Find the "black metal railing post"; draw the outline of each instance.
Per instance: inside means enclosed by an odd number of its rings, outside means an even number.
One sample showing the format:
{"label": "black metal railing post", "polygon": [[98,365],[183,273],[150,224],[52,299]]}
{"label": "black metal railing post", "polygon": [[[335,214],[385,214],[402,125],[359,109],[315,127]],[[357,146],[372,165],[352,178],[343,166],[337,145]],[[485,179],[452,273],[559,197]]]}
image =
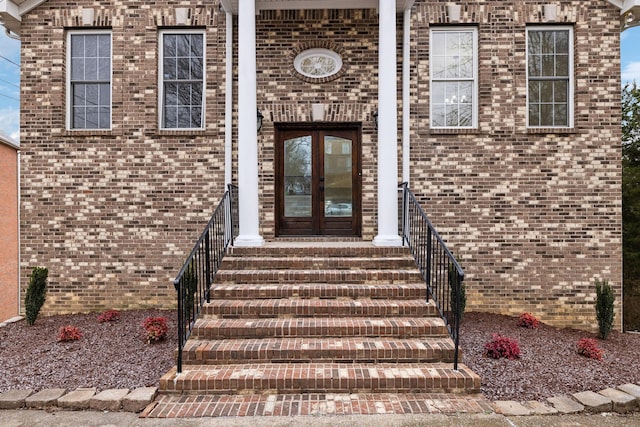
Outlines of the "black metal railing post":
{"label": "black metal railing post", "polygon": [[198,316],[205,302],[210,302],[212,285],[228,246],[233,242],[236,231],[233,220],[238,218],[232,207],[232,193],[237,192],[237,186],[229,185],[228,188],[179,272],[173,283],[177,292],[178,302],[178,339],[177,372],[182,373],[183,350],[194,326]]}
{"label": "black metal railing post", "polygon": [[446,325],[454,344],[454,369],[458,370],[459,348],[459,339],[462,305],[462,285],[464,278],[464,272],[456,259],[446,245],[418,203],[414,195],[409,188],[407,183],[403,183],[402,232],[403,243],[409,247],[427,287],[427,300],[432,299]]}

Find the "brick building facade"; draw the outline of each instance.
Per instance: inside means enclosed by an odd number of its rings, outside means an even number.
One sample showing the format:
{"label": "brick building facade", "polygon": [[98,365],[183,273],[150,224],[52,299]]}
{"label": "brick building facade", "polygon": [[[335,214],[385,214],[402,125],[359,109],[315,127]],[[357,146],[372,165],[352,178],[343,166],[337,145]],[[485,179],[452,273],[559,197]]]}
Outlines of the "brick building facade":
{"label": "brick building facade", "polygon": [[19,144],[9,138],[5,138],[0,130],[0,258],[0,322],[11,318],[19,314],[18,286],[19,276],[18,272],[19,268],[18,209]]}
{"label": "brick building facade", "polygon": [[[354,9],[351,1],[335,2],[335,9],[306,9],[301,1],[278,2],[280,9],[269,8],[270,2],[257,0],[255,15],[255,104],[265,119],[257,135],[256,204],[258,235],[266,240],[289,233],[281,221],[294,188],[283,188],[282,145],[291,131],[354,131],[353,161],[356,198],[347,205],[355,218],[351,233],[374,243],[387,220],[380,202],[380,173],[391,170],[391,187],[406,180],[466,271],[467,309],[513,314],[529,311],[551,324],[594,328],[594,277],[610,280],[617,294],[617,324],[621,324],[622,256],[620,126],[619,7],[607,0],[557,1],[553,9],[544,1],[460,1],[460,17],[448,1],[397,1],[394,25],[380,22],[389,14],[373,0],[371,8]],[[229,183],[243,183],[247,168],[254,169],[240,142],[247,136],[246,78],[242,74],[246,16],[236,0],[203,2],[80,1],[73,4],[51,0],[23,13],[20,28],[22,44],[22,141],[21,266],[23,279],[35,264],[49,267],[49,291],[44,312],[55,313],[149,306],[175,307],[175,295],[171,281]],[[110,43],[110,94],[108,126],[102,129],[78,129],[69,106],[83,103],[71,97],[73,59],[89,60],[73,55],[72,36],[105,34]],[[172,59],[169,46],[174,33],[205,46],[190,53],[190,65],[202,58],[204,74],[190,77],[204,86],[202,116],[191,100],[188,120],[198,120],[197,126],[172,126],[166,93],[172,88],[166,64]],[[314,75],[299,67],[305,52],[319,52],[321,60],[341,59],[334,73]],[[392,97],[382,97],[381,70],[394,61],[379,61],[391,27],[397,39],[383,50],[395,60]],[[532,49],[536,39],[553,36],[552,51]],[[314,104],[320,104],[325,116],[319,121],[312,113]],[[389,160],[379,153],[383,144],[397,156]],[[552,73],[537,75],[536,59]],[[539,111],[553,109],[551,121]],[[535,86],[548,95],[536,99]]]}

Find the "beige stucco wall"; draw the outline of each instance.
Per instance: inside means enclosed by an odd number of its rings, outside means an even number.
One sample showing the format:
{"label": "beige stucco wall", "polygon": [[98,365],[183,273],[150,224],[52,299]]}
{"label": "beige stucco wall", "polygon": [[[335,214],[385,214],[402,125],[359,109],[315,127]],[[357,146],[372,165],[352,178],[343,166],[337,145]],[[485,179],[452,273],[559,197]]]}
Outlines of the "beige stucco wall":
{"label": "beige stucco wall", "polygon": [[0,142],[0,322],[18,314],[18,190],[18,154],[15,148]]}

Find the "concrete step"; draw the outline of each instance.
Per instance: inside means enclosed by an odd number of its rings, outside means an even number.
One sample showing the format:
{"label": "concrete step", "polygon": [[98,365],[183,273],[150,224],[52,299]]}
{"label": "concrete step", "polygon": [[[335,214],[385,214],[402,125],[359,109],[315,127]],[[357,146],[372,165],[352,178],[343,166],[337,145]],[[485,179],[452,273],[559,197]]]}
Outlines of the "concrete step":
{"label": "concrete step", "polygon": [[358,256],[342,257],[337,257],[292,255],[272,256],[247,256],[239,257],[237,256],[225,257],[223,261],[222,268],[232,270],[265,270],[274,269],[281,270],[298,269],[302,270],[329,269],[333,270],[340,269],[353,269],[357,270],[370,269],[410,269],[416,267],[414,259],[409,256],[379,257],[362,257]]}
{"label": "concrete step", "polygon": [[417,338],[399,339],[391,337],[344,337],[340,338],[270,338],[213,340],[209,341],[193,340],[188,341],[183,354],[183,364],[204,364],[271,363],[298,363],[321,362],[348,363],[422,363],[445,362],[453,359],[454,349],[453,341],[449,337],[433,338]]}
{"label": "concrete step", "polygon": [[453,369],[451,364],[374,364],[306,363],[304,364],[277,364],[201,365],[185,365],[182,373],[178,376],[174,368],[160,379],[160,388],[165,392],[208,394],[321,393],[370,393],[374,392],[411,393],[480,393],[480,377],[463,364],[459,365],[457,371]]}
{"label": "concrete step", "polygon": [[199,339],[252,338],[265,338],[288,337],[292,338],[313,337],[346,337],[350,336],[373,337],[385,336],[402,338],[431,336],[432,337],[445,337],[449,335],[443,320],[439,318],[396,318],[374,319],[354,317],[355,318],[310,318],[288,319],[197,319],[191,337]]}
{"label": "concrete step", "polygon": [[311,283],[322,283],[333,284],[337,283],[360,284],[401,284],[414,283],[422,281],[422,277],[417,269],[371,269],[351,270],[329,269],[321,270],[317,269],[297,270],[293,269],[281,270],[266,270],[262,269],[248,270],[230,270],[222,269],[216,275],[214,284],[228,284],[232,283],[253,284],[275,283],[288,284]]}
{"label": "concrete step", "polygon": [[363,298],[365,299],[296,299],[247,299],[243,300],[229,299],[221,299],[213,300],[203,307],[203,315],[209,318],[260,318],[323,317],[342,317],[346,316],[365,317],[423,317],[438,316],[438,311],[433,301],[415,300],[392,300]]}
{"label": "concrete step", "polygon": [[402,284],[395,284],[385,283],[381,284],[319,283],[309,282],[305,283],[271,284],[262,283],[246,284],[227,283],[223,284],[215,283],[212,289],[211,299],[255,299],[278,298],[320,298],[324,299],[341,298],[350,298],[355,299],[360,298],[383,299],[427,299],[426,285],[422,282],[417,282]]}

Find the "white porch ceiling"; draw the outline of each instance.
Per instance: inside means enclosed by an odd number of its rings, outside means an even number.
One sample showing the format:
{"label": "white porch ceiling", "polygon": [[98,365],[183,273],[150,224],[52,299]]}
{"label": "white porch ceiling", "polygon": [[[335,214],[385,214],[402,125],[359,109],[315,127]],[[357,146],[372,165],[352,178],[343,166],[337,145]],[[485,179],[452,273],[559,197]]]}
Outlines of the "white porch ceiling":
{"label": "white porch ceiling", "polygon": [[[378,9],[379,0],[256,0],[256,12],[263,10],[291,10],[314,9]],[[221,0],[224,10],[237,14],[238,8],[239,0]],[[404,11],[414,3],[414,0],[396,0],[396,8],[398,12]]]}

